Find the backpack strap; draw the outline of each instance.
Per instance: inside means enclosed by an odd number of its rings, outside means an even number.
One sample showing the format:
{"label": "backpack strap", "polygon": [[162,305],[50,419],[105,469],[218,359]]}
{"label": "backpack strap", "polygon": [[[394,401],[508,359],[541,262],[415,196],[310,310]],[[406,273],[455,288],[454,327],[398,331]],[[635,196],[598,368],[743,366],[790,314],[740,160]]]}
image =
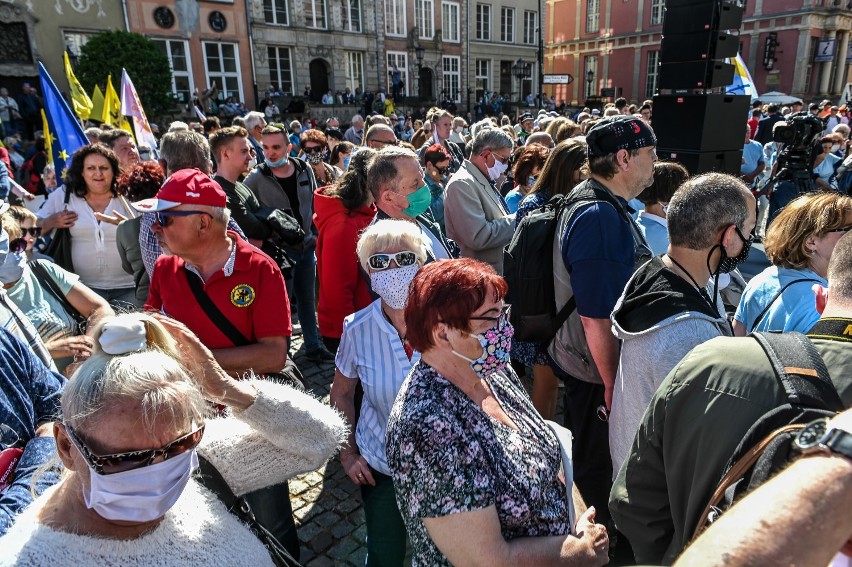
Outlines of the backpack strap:
{"label": "backpack strap", "polygon": [[798,283],[811,282],[820,284],[820,281],[812,278],[800,278],[791,281],[786,284],[775,294],[771,300],[758,315],[753,323],[749,332],[753,332],[754,330],[766,315],[773,304],[780,298],[784,291],[793,285]]}
{"label": "backpack strap", "polygon": [[183,268],[190,288],[195,298],[204,312],[208,317],[225,336],[236,346],[246,346],[252,344],[243,334],[241,331],[234,326],[215,304],[209,296],[204,290],[199,276],[185,267]]}
{"label": "backpack strap", "polygon": [[750,335],[758,342],[768,356],[776,377],[780,382],[791,404],[838,412],[843,410],[844,406],[829,375],[825,362],[808,337],[798,332],[780,333],[772,332],[768,333],[758,332]]}

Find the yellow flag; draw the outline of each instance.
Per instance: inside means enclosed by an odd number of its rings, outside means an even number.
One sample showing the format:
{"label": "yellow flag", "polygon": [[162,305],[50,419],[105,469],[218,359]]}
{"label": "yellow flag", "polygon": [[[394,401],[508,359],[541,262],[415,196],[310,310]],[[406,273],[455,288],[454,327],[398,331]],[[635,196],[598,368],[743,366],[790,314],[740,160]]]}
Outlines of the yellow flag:
{"label": "yellow flag", "polygon": [[[46,114],[44,109],[42,107],[41,111],[41,115],[43,124],[43,130],[44,134],[47,158],[47,163],[53,163],[52,143],[55,138],[55,134],[50,131],[49,125]],[[57,172],[60,174],[62,172]]]}
{"label": "yellow flag", "polygon": [[67,50],[63,53],[64,57],[65,70],[70,89],[74,112],[83,122],[89,118],[93,105],[92,101],[78,81],[71,66]]}
{"label": "yellow flag", "polygon": [[100,121],[103,115],[104,103],[104,96],[98,85],[95,85],[93,93],[92,100],[93,105],[90,113],[90,117],[95,120],[99,120]]}
{"label": "yellow flag", "polygon": [[132,128],[126,118],[121,115],[121,102],[119,97],[113,86],[111,79],[111,75],[109,75],[106,90],[104,94],[104,101],[102,117],[102,122],[106,123],[114,128],[118,128],[129,131],[133,134]]}

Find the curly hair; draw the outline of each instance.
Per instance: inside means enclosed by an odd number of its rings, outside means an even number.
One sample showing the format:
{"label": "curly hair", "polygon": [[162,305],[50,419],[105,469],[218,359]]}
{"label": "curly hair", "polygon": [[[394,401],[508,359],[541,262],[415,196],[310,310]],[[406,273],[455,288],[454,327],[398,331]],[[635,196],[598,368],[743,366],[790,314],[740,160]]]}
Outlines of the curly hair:
{"label": "curly hair", "polygon": [[303,131],[300,137],[300,147],[304,147],[306,142],[313,142],[324,148],[328,146],[327,136],[324,133],[317,129],[310,129]]}
{"label": "curly hair", "polygon": [[165,176],[160,165],[156,162],[147,161],[134,165],[131,169],[122,174],[118,182],[118,189],[129,201],[133,202],[154,197],[164,182]]}
{"label": "curly hair", "polygon": [[118,195],[118,179],[120,175],[119,162],[114,152],[106,146],[100,143],[86,145],[81,147],[73,154],[70,166],[66,170],[64,176],[65,185],[72,191],[75,196],[82,198],[87,194],[88,190],[83,174],[85,159],[91,155],[99,155],[107,159],[111,166],[113,175],[110,189],[114,197]]}

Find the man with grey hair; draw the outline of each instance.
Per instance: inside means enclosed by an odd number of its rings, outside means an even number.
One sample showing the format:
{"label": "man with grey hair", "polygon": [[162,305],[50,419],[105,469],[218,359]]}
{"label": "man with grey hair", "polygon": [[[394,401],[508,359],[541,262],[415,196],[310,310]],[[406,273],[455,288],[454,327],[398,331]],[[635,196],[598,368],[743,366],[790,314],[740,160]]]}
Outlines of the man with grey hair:
{"label": "man with grey hair", "polygon": [[344,134],[344,141],[350,142],[356,146],[360,146],[362,142],[363,138],[364,118],[359,114],[355,114],[351,120],[351,125]]}
{"label": "man with grey hair", "polygon": [[464,160],[458,171],[452,175],[446,186],[444,201],[445,224],[448,236],[458,243],[463,257],[475,258],[491,265],[501,275],[503,268],[503,248],[513,238],[515,226],[515,215],[509,212],[496,184],[508,167],[514,145],[512,139],[500,129],[487,129],[477,134],[471,144],[470,158]]}
{"label": "man with grey hair", "polygon": [[393,129],[389,126],[385,124],[373,124],[367,131],[364,141],[364,146],[377,150],[380,150],[387,146],[396,146],[398,143],[398,139]]}
{"label": "man with grey hair", "polygon": [[103,134],[103,132],[100,128],[94,127],[90,127],[85,130],[85,134],[90,144],[98,143],[100,142],[100,138]]}
{"label": "man with grey hair", "polygon": [[626,458],[642,417],[652,396],[670,370],[694,347],[717,336],[733,336],[723,305],[710,282],[713,277],[732,270],[736,261],[746,258],[751,242],[749,237],[755,226],[756,207],[753,195],[744,183],[730,175],[711,173],[691,178],[676,191],[670,201],[666,216],[670,243],[667,253],[653,258],[637,270],[629,280],[611,315],[612,331],[621,342],[620,355],[609,421],[609,438],[613,469],[616,473]]}
{"label": "man with grey hair", "polygon": [[416,154],[409,149],[393,146],[389,146],[379,150],[370,162],[367,171],[367,188],[370,192],[378,209],[375,221],[389,218],[405,220],[417,224],[430,241],[431,245],[428,260],[457,258],[457,248],[453,242],[446,239],[438,223],[432,218],[429,208],[431,201],[431,192],[425,181],[422,169]]}
{"label": "man with grey hair", "polygon": [[249,140],[255,152],[258,164],[264,160],[264,155],[262,147],[262,132],[267,124],[264,113],[253,111],[246,114],[243,118],[244,126],[248,132],[249,136]]}

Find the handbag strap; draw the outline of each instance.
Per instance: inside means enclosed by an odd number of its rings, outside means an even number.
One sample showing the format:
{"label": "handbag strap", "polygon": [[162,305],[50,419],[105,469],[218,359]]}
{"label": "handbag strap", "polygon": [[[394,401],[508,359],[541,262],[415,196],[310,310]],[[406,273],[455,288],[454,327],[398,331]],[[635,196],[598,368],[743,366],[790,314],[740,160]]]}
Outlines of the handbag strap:
{"label": "handbag strap", "polygon": [[184,266],[183,268],[190,288],[194,296],[202,309],[208,317],[225,336],[236,346],[247,346],[252,344],[239,329],[234,326],[215,304],[209,296],[204,290],[199,276]]}
{"label": "handbag strap", "polygon": [[574,533],[574,528],[576,521],[576,513],[573,500],[573,474],[572,451],[572,434],[568,429],[550,420],[545,420],[545,422],[553,431],[559,443],[567,498],[569,517],[569,521],[571,532]]}
{"label": "handbag strap", "polygon": [[34,260],[29,265],[40,286],[54,298],[76,322],[79,326],[86,323],[88,319],[79,312],[68,300],[53,278],[42,264],[42,260]]}
{"label": "handbag strap", "polygon": [[799,278],[791,281],[784,285],[772,298],[758,315],[755,319],[749,332],[754,332],[755,329],[766,315],[773,304],[780,298],[784,291],[793,285],[798,283],[811,282],[821,284],[820,281],[813,278]]}
{"label": "handbag strap", "polygon": [[63,202],[64,206],[64,210],[67,210],[68,205],[70,198],[70,190],[66,185],[65,189],[65,193]]}

